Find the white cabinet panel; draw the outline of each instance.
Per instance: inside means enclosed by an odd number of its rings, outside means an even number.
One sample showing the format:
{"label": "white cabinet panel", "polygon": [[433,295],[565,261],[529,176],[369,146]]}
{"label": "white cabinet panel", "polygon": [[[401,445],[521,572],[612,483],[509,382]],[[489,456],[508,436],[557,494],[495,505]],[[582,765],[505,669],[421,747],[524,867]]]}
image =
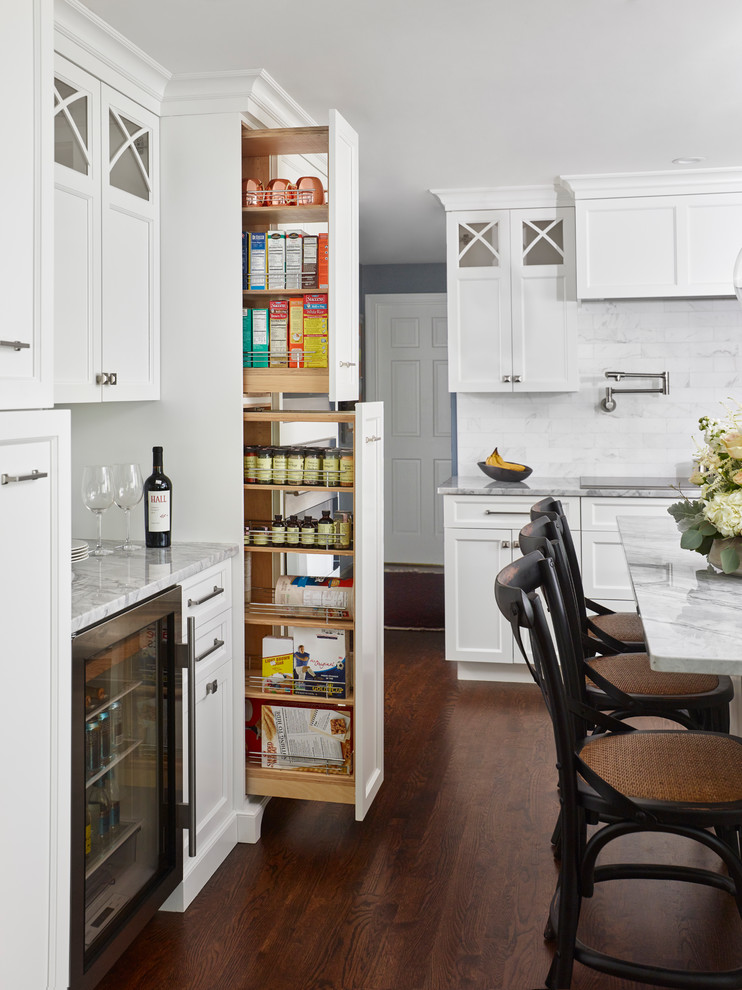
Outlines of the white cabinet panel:
{"label": "white cabinet panel", "polygon": [[607,497],[603,498],[582,498],[582,531],[599,530],[617,532],[617,517],[621,515],[630,516],[664,516],[667,512],[667,508],[679,499]]}
{"label": "white cabinet panel", "polygon": [[512,633],[508,624],[504,622],[494,600],[494,582],[498,573],[512,558],[511,548],[512,530],[494,529],[485,531],[446,528],[444,541],[445,559],[445,655],[448,660],[463,661],[512,662],[514,657]]}
{"label": "white cabinet panel", "polygon": [[53,237],[52,164],[51,53],[52,6],[50,0],[26,0],[22,3],[4,4],[0,37],[0,83],[3,94],[3,129],[5,144],[0,166],[0,178],[4,192],[0,244],[0,295],[4,307],[0,332],[0,410],[52,406],[52,317],[48,287],[52,277]]}
{"label": "white cabinet panel", "polygon": [[622,600],[633,599],[633,592],[623,549],[618,532],[582,532],[582,577],[585,594],[591,598],[599,600],[611,599]]}
{"label": "white cabinet panel", "polygon": [[[520,530],[530,519],[530,507],[538,501],[538,497],[501,497],[455,496],[444,497],[444,514],[446,527],[486,529],[491,528]],[[580,497],[566,497],[560,499],[565,515],[572,530],[580,530]]]}

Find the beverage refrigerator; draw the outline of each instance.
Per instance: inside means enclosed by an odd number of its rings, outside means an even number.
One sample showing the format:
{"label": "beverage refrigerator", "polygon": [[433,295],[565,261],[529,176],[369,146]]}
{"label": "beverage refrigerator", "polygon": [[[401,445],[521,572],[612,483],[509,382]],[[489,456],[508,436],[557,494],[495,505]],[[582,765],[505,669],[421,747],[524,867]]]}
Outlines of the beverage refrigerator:
{"label": "beverage refrigerator", "polygon": [[[176,586],[80,632],[72,641],[72,769],[70,971],[70,990],[92,990],[181,881],[183,870],[182,828],[189,829],[191,844],[195,835],[195,802],[183,804],[183,713],[186,709],[186,765],[195,768],[194,699],[183,700],[183,689],[193,692],[193,619],[189,620],[187,643],[181,643],[181,591]],[[189,779],[188,795],[196,794]]]}

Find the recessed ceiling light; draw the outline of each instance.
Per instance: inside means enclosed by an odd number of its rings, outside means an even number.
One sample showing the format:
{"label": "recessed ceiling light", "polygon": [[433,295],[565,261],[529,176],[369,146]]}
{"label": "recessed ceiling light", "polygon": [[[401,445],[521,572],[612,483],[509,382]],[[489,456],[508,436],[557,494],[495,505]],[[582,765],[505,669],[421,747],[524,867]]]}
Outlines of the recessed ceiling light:
{"label": "recessed ceiling light", "polygon": [[697,164],[705,160],[703,157],[681,157],[672,160],[672,163],[678,165],[692,165]]}

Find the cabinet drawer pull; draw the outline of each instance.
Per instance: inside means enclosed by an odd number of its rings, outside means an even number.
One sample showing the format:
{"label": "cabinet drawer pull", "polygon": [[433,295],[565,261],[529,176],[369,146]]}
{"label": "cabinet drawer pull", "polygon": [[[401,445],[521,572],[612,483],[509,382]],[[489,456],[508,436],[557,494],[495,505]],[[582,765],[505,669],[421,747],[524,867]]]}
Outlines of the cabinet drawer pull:
{"label": "cabinet drawer pull", "polygon": [[208,648],[201,654],[195,658],[196,663],[201,661],[219,649],[224,646],[225,641],[215,638],[212,646]]}
{"label": "cabinet drawer pull", "polygon": [[12,476],[4,473],[0,477],[0,484],[5,485],[11,483],[15,483],[27,481],[32,481],[48,477],[48,472],[40,472],[34,468],[30,474],[24,475]]}
{"label": "cabinet drawer pull", "polygon": [[510,541],[504,540],[502,541],[501,542],[501,546],[503,549],[507,549],[511,547]]}
{"label": "cabinet drawer pull", "polygon": [[27,342],[23,342],[16,340],[14,341],[0,340],[0,346],[5,347],[11,348],[16,351],[19,351],[23,349],[29,349],[31,345]]}
{"label": "cabinet drawer pull", "polygon": [[512,379],[511,375],[503,375],[502,378],[503,383],[510,383]]}
{"label": "cabinet drawer pull", "polygon": [[519,543],[517,540],[512,543],[512,547],[516,549],[519,549]]}
{"label": "cabinet drawer pull", "polygon": [[499,515],[501,511],[497,510],[493,510],[488,509],[484,510],[484,515]]}
{"label": "cabinet drawer pull", "polygon": [[201,598],[196,600],[189,598],[187,602],[188,607],[192,607],[200,605],[213,598],[223,593],[225,589],[216,585],[215,584],[213,591]]}
{"label": "cabinet drawer pull", "polygon": [[382,438],[379,436],[374,435],[365,438],[365,442],[368,443],[380,441]]}
{"label": "cabinet drawer pull", "polygon": [[109,373],[103,372],[96,375],[96,384],[105,385],[117,385],[117,373],[113,372]]}
{"label": "cabinet drawer pull", "polygon": [[514,383],[521,383],[522,381],[522,376],[520,375],[514,375],[512,379]]}
{"label": "cabinet drawer pull", "polygon": [[206,695],[215,694],[218,690],[218,680],[216,679],[206,684]]}

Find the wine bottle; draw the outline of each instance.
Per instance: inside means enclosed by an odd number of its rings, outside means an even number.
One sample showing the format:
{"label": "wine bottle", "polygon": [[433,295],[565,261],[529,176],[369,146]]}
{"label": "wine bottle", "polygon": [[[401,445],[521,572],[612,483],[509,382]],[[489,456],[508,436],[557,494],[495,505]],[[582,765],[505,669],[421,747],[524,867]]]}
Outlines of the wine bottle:
{"label": "wine bottle", "polygon": [[163,472],[163,447],[153,446],[153,472],[144,483],[145,540],[147,548],[164,548],[171,546],[172,482]]}

